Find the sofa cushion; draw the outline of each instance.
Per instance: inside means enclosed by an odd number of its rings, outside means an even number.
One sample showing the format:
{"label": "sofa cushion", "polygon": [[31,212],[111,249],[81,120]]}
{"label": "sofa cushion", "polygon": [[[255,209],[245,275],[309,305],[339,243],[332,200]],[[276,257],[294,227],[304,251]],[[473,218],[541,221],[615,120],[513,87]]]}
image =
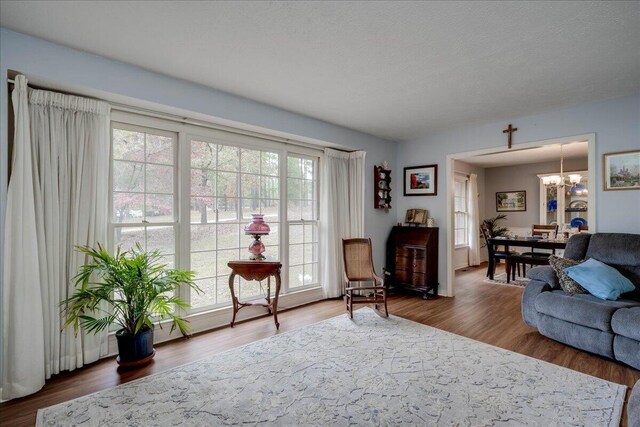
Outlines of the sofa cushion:
{"label": "sofa cushion", "polygon": [[635,290],[635,287],[629,279],[625,277],[616,269],[594,258],[591,258],[583,263],[564,269],[563,273],[567,275],[594,296],[604,300],[617,300],[621,294],[630,292]]}
{"label": "sofa cushion", "polygon": [[589,292],[585,289],[568,275],[566,271],[567,268],[579,265],[582,261],[567,259],[551,255],[549,258],[549,263],[558,277],[560,286],[567,295],[582,294]]}
{"label": "sofa cushion", "polygon": [[572,323],[608,332],[613,332],[611,325],[611,320],[615,311],[621,308],[632,307],[640,307],[640,302],[632,300],[622,299],[615,301],[601,300],[589,294],[577,294],[573,296],[569,296],[559,289],[551,292],[544,292],[538,295],[535,300],[535,307],[537,311],[543,314],[567,321]]}
{"label": "sofa cushion", "polygon": [[617,334],[640,341],[640,307],[632,307],[630,308],[622,308],[618,310],[613,314],[611,324],[612,330]]}
{"label": "sofa cushion", "polygon": [[612,333],[574,324],[554,317],[542,314],[538,322],[538,326],[539,332],[543,335],[582,350],[588,351],[606,357],[614,359],[614,334]]}
{"label": "sofa cushion", "polygon": [[591,234],[577,234],[572,236],[567,243],[563,256],[565,258],[575,260],[580,260],[585,259],[591,236]]}
{"label": "sofa cushion", "polygon": [[640,299],[640,234],[618,233],[596,233],[591,237],[586,255],[587,258],[594,258],[609,265],[614,267],[632,282],[637,289],[628,294],[623,295],[623,297]]}

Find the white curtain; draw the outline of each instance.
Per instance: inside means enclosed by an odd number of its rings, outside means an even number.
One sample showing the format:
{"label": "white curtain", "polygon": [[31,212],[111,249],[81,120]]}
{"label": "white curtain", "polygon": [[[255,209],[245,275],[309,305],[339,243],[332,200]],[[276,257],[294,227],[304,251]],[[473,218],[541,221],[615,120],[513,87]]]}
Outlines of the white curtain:
{"label": "white curtain", "polygon": [[477,174],[470,174],[469,179],[468,191],[469,209],[468,239],[469,243],[468,260],[470,266],[475,266],[480,264],[480,251],[479,228],[480,221],[479,206],[479,198],[477,178]]}
{"label": "white curtain", "polygon": [[[3,312],[4,316],[3,399],[11,399],[35,392],[41,388],[45,379],[63,370],[72,370],[94,361],[107,353],[107,334],[80,334],[76,337],[71,329],[60,330],[63,323],[60,303],[74,292],[73,278],[86,258],[75,250],[76,245],[91,245],[107,242],[109,131],[110,106],[104,102],[40,90],[28,90],[24,76],[18,76],[13,94],[16,129],[12,172],[9,183],[8,208],[6,223],[5,253],[12,256],[5,264]],[[22,316],[29,316],[27,325],[22,320]]]}
{"label": "white curtain", "polygon": [[325,149],[325,154],[321,192],[322,209],[321,224],[321,229],[323,245],[323,284],[325,297],[330,298],[339,297],[342,293],[343,269],[342,246],[342,238],[364,237],[364,220],[365,158],[366,152],[358,151],[349,153],[331,149]]}

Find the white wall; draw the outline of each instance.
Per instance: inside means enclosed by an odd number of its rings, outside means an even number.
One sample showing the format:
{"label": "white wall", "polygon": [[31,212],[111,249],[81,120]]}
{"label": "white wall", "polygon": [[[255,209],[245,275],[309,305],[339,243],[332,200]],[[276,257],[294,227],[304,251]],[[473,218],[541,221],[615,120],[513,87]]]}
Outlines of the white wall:
{"label": "white wall", "polygon": [[602,153],[640,149],[640,96],[636,95],[547,111],[539,114],[515,118],[508,118],[490,123],[471,125],[428,135],[417,140],[399,143],[396,181],[402,182],[402,169],[407,166],[437,163],[439,167],[439,182],[438,195],[429,197],[401,197],[396,205],[399,221],[407,208],[427,208],[440,226],[439,279],[442,292],[446,289],[447,275],[446,258],[448,237],[446,227],[446,155],[506,145],[506,136],[501,132],[509,122],[519,129],[514,135],[514,144],[592,133],[596,133],[596,145],[597,165],[595,189],[596,193],[596,226],[599,231],[640,233],[640,191],[602,191]]}

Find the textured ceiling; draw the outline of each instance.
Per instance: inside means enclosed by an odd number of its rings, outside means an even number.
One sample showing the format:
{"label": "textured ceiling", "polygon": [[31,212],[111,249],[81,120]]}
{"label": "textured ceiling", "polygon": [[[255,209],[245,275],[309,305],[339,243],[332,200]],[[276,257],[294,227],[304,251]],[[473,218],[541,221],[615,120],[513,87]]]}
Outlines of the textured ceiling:
{"label": "textured ceiling", "polygon": [[640,2],[186,2],[113,2],[1,1],[0,6],[0,25],[11,29],[280,107],[289,110],[394,140],[413,139],[430,132],[457,125],[515,117],[553,107],[640,92]]}

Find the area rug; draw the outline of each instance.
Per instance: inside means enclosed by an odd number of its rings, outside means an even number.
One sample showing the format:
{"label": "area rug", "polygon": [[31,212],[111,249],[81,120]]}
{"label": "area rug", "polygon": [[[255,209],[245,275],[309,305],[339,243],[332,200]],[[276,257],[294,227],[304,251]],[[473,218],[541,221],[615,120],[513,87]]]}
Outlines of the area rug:
{"label": "area rug", "polygon": [[346,314],[309,326],[261,340],[217,355],[113,388],[40,410],[37,419],[37,426],[165,426],[266,425],[289,426],[405,425],[442,426],[456,425],[617,426],[620,419],[626,387],[397,317],[382,318],[366,307],[355,312],[353,321]]}
{"label": "area rug", "polygon": [[516,275],[516,279],[511,279],[507,284],[507,277],[506,273],[495,274],[493,280],[488,278],[484,280],[484,283],[521,287],[525,287],[530,281],[530,279]]}

